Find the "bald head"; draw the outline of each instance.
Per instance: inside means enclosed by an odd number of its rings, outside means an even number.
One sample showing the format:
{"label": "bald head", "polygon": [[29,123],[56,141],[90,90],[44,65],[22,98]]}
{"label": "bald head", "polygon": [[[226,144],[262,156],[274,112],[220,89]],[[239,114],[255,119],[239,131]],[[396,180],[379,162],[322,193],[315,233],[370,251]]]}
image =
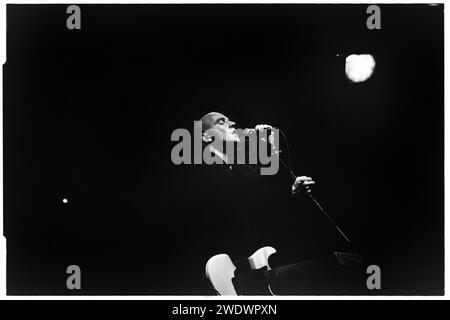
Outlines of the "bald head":
{"label": "bald head", "polygon": [[233,127],[236,124],[227,117],[219,112],[211,112],[201,117],[202,127],[202,131],[205,135],[206,130],[212,130],[220,135],[224,141],[239,141],[239,138],[237,136]]}
{"label": "bald head", "polygon": [[207,130],[212,128],[219,120],[224,119],[228,119],[227,117],[222,114],[218,112],[210,112],[202,117],[201,119],[202,123],[202,132],[204,132]]}

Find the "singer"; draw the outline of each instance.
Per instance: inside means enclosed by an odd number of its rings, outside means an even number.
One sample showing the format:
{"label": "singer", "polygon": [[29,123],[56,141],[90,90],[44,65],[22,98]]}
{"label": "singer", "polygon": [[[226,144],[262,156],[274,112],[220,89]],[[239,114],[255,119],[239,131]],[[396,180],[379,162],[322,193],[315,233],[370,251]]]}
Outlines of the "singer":
{"label": "singer", "polygon": [[[260,175],[260,164],[244,163],[230,159],[237,154],[228,155],[227,150],[218,150],[212,142],[216,138],[224,144],[242,142],[238,132],[246,133],[273,129],[270,125],[258,125],[253,129],[236,130],[236,123],[220,112],[211,112],[201,117],[203,148],[204,152],[211,152],[222,160],[221,164],[183,166],[196,172],[188,187],[198,191],[200,201],[196,202],[198,210],[197,221],[201,223],[203,232],[198,240],[204,253],[203,267],[199,267],[204,277],[205,263],[214,255],[225,253],[229,254],[236,265],[242,264],[240,269],[245,270],[248,256],[259,248],[266,246],[276,246],[281,252],[270,260],[279,265],[289,260],[285,257],[295,259],[300,255],[307,255],[318,252],[318,241],[309,235],[312,229],[316,235],[320,235],[320,231],[306,213],[311,210],[306,197],[299,197],[298,201],[294,200],[292,195],[308,190],[316,182],[310,177],[305,175],[296,177],[293,184],[288,170],[280,170],[274,175]],[[268,138],[272,146],[272,154],[280,155],[280,150],[274,149],[273,130]],[[297,226],[292,221],[298,219],[298,214],[303,215],[307,223]],[[212,294],[210,282],[205,281],[205,289]],[[199,288],[198,292],[205,292]]]}
{"label": "singer", "polygon": [[[274,128],[271,126],[266,124],[262,125],[258,125],[253,129],[246,129],[237,131],[234,127],[236,123],[232,121],[224,115],[218,112],[211,112],[201,117],[202,129],[202,138],[205,143],[210,143],[206,148],[210,153],[214,154],[222,160],[226,164],[233,164],[235,163],[234,159],[229,159],[229,156],[223,150],[219,150],[216,146],[218,141],[213,141],[217,143],[213,144],[212,135],[216,139],[221,139],[218,144],[224,144],[236,142],[240,142],[243,136],[239,136],[237,132],[243,132],[245,135],[252,131],[260,131]],[[294,185],[293,183],[291,190],[293,194],[298,193],[301,189],[309,186],[315,184],[311,177],[305,176],[300,176],[295,179]],[[275,143],[274,142],[274,133],[272,132],[268,139],[272,147],[272,155],[279,154]],[[230,170],[233,170],[233,166],[229,165]]]}

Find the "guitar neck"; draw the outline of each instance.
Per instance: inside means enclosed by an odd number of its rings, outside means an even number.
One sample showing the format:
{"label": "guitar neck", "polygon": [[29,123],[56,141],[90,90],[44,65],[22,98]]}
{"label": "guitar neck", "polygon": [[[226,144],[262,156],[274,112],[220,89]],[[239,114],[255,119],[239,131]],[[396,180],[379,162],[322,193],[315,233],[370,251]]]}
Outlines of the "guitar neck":
{"label": "guitar neck", "polygon": [[307,266],[316,264],[317,265],[329,262],[337,263],[343,266],[346,266],[353,263],[362,264],[362,259],[359,255],[350,253],[342,252],[334,252],[332,255],[319,258],[310,259],[304,261],[283,266],[274,268],[274,269],[266,271],[267,275],[270,277],[277,277],[301,270]]}
{"label": "guitar neck", "polygon": [[270,275],[268,276],[278,277],[280,276],[289,274],[300,270],[305,267],[305,266],[314,264],[319,262],[319,259],[309,259],[311,260],[307,260],[300,262],[291,264],[279,267],[277,267],[271,270],[266,271]]}

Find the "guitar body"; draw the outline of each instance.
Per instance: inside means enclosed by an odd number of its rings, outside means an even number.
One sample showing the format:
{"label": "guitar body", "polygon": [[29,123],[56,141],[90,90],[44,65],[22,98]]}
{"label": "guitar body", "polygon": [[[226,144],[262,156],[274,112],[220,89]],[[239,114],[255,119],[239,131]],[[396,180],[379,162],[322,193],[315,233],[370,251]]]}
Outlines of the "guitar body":
{"label": "guitar body", "polygon": [[230,257],[226,254],[221,254],[213,256],[209,259],[206,265],[206,275],[218,295],[238,295],[235,289],[232,281],[236,268]]}
{"label": "guitar body", "polygon": [[[257,250],[244,261],[234,261],[226,254],[215,255],[209,259],[206,265],[206,275],[218,295],[274,295],[270,283],[277,284],[277,288],[280,289],[280,281],[287,281],[288,286],[283,287],[284,294],[289,291],[289,285],[293,285],[295,290],[293,294],[299,290],[298,284],[301,283],[301,289],[305,292],[316,294],[327,292],[331,293],[335,290],[347,290],[352,283],[357,285],[356,291],[361,284],[365,285],[365,281],[358,277],[366,275],[360,270],[352,270],[352,266],[362,266],[362,258],[356,254],[335,251],[331,255],[304,261],[272,269],[269,264],[269,257],[277,251],[273,247],[267,246]],[[289,278],[295,274],[299,275],[303,278]],[[345,275],[345,269],[351,272],[356,271],[352,274]],[[286,274],[291,276],[286,278]]]}
{"label": "guitar body", "polygon": [[269,263],[269,257],[277,251],[273,248],[268,246],[259,249],[252,254],[248,259],[248,269],[244,266],[238,269],[227,254],[222,254],[216,255],[209,259],[206,265],[206,277],[208,278],[217,294],[222,295],[252,295],[273,294],[265,278],[265,272],[271,270]]}

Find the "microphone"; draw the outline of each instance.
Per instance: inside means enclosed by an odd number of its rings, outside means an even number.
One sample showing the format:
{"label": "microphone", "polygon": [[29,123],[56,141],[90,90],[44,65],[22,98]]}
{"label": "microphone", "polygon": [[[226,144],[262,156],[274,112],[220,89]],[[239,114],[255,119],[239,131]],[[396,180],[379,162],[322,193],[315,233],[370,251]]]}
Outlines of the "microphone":
{"label": "microphone", "polygon": [[244,128],[243,131],[244,134],[252,132],[258,132],[262,130],[266,129],[270,130],[277,129],[276,127],[269,125],[258,125],[254,127],[256,128]]}
{"label": "microphone", "polygon": [[275,127],[270,125],[265,124],[263,125],[258,125],[254,127],[256,128],[244,128],[242,132],[245,135],[254,134],[258,134],[258,139],[259,139],[265,143],[269,142],[270,146],[271,144],[272,153],[278,156],[282,152],[278,149],[280,148],[271,142],[269,138],[272,136],[273,132],[272,131],[270,135],[263,138],[259,135],[260,132],[264,130],[275,130],[273,129],[279,130],[279,129]]}

